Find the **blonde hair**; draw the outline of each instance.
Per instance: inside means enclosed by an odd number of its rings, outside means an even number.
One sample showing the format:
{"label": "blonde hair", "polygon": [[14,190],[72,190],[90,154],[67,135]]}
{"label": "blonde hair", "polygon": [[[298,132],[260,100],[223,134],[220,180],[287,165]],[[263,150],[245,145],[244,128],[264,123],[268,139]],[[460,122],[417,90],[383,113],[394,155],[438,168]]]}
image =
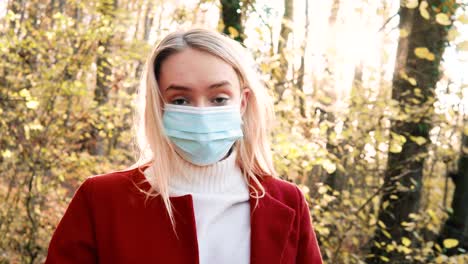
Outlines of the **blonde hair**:
{"label": "blonde hair", "polygon": [[[164,133],[162,118],[163,97],[158,85],[159,72],[162,62],[170,56],[185,49],[190,48],[206,52],[221,59],[233,67],[237,74],[241,84],[241,89],[247,88],[251,90],[247,100],[246,108],[242,118],[244,137],[235,143],[235,150],[238,154],[236,162],[240,166],[246,181],[255,192],[249,194],[254,198],[261,198],[266,194],[257,177],[262,177],[267,175],[276,176],[272,160],[269,139],[269,125],[273,120],[273,105],[267,90],[258,77],[253,59],[239,43],[220,33],[205,29],[192,29],[185,31],[177,31],[166,36],[152,51],[146,62],[136,100],[136,111],[134,127],[139,154],[138,161],[130,167],[137,167],[141,172],[141,167],[151,163],[155,164],[149,172],[152,176],[149,182],[152,187],[151,192],[144,192],[149,196],[161,196],[175,232],[175,224],[172,207],[169,199],[168,180],[171,171],[176,166],[175,151],[169,139]],[[249,179],[253,180],[258,189],[250,184]]]}

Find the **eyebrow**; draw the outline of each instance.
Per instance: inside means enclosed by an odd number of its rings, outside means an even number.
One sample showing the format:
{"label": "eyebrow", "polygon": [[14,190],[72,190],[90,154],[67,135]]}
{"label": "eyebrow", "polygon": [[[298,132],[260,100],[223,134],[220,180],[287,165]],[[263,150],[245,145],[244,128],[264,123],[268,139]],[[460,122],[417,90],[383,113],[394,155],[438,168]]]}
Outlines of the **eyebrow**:
{"label": "eyebrow", "polygon": [[[166,91],[171,90],[179,90],[188,91],[192,90],[191,88],[179,85],[171,84],[166,89]],[[225,80],[210,85],[209,87],[208,85],[208,89],[212,89],[227,85],[231,85],[231,83],[229,81]]]}

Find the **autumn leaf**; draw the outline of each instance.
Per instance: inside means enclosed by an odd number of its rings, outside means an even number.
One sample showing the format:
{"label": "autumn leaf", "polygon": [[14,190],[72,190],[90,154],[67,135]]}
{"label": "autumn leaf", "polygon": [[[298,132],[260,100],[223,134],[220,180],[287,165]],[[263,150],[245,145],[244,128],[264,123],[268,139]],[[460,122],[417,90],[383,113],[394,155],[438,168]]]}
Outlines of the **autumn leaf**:
{"label": "autumn leaf", "polygon": [[426,138],[419,136],[410,136],[410,139],[414,142],[419,145],[422,145],[426,143],[427,142]]}
{"label": "autumn leaf", "polygon": [[468,51],[468,41],[464,41],[458,44],[457,45],[457,50],[460,51]]}
{"label": "autumn leaf", "polygon": [[453,41],[460,35],[459,31],[455,28],[451,28],[448,32],[447,39],[449,41]]}
{"label": "autumn leaf", "polygon": [[378,222],[378,225],[382,228],[386,229],[386,225],[384,223],[384,221],[383,223],[380,219]]}
{"label": "autumn leaf", "polygon": [[408,81],[411,85],[416,86],[417,84],[417,82],[415,78],[410,77],[409,79],[408,77]]}
{"label": "autumn leaf", "polygon": [[443,242],[444,247],[448,249],[456,247],[459,243],[460,242],[456,239],[450,238],[446,239]]}
{"label": "autumn leaf", "polygon": [[402,244],[407,247],[409,247],[411,243],[411,240],[410,239],[406,237],[402,237]]}
{"label": "autumn leaf", "polygon": [[460,15],[457,19],[459,21],[464,24],[468,24],[468,15],[464,14]]}
{"label": "autumn leaf", "polygon": [[22,88],[24,89],[20,90],[19,94],[20,96],[25,98],[29,98],[31,97],[30,93],[28,89]]}
{"label": "autumn leaf", "polygon": [[431,52],[430,51],[427,47],[418,47],[414,49],[414,53],[418,58],[425,59],[431,61],[432,61],[435,59],[435,55]]}
{"label": "autumn leaf", "polygon": [[400,29],[400,37],[403,38],[407,37],[409,35],[409,31],[405,29]]}
{"label": "autumn leaf", "polygon": [[418,4],[418,0],[408,0],[406,4],[406,8],[413,9],[417,7],[419,3]]}
{"label": "autumn leaf", "polygon": [[329,160],[327,159],[323,161],[322,166],[327,172],[329,174],[330,174],[336,171],[336,165],[332,162]]}
{"label": "autumn leaf", "polygon": [[26,107],[30,109],[36,109],[38,107],[39,103],[39,102],[35,100],[31,100],[26,102]]}
{"label": "autumn leaf", "polygon": [[430,51],[425,47],[417,47],[419,48],[415,48],[414,51],[415,55],[420,58],[425,58]]}
{"label": "autumn leaf", "polygon": [[428,4],[426,1],[422,1],[419,7],[419,9],[421,16],[427,20],[431,19],[430,18],[430,15],[427,9],[428,5]]}
{"label": "autumn leaf", "polygon": [[1,154],[3,158],[10,158],[12,156],[12,152],[8,149],[4,150],[3,150]]}
{"label": "autumn leaf", "polygon": [[325,186],[320,186],[318,189],[318,193],[321,194],[323,194],[327,192],[328,190],[329,189]]}
{"label": "autumn leaf", "polygon": [[228,28],[229,34],[231,37],[232,38],[237,38],[239,35],[239,33],[237,29],[233,27],[229,26]]}
{"label": "autumn leaf", "polygon": [[387,231],[382,229],[381,231],[387,238],[391,239],[392,238],[391,234]]}
{"label": "autumn leaf", "polygon": [[436,22],[442,25],[447,26],[451,24],[451,23],[450,19],[448,15],[444,13],[440,13],[436,15]]}
{"label": "autumn leaf", "polygon": [[380,256],[380,259],[385,262],[389,262],[389,258],[388,258],[384,256]]}

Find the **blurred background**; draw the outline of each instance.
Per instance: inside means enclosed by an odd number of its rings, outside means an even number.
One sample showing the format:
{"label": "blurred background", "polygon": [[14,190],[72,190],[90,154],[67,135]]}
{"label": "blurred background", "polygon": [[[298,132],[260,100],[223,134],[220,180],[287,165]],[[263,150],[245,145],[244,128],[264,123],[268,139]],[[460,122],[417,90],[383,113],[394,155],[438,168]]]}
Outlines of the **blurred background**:
{"label": "blurred background", "polygon": [[127,168],[136,161],[132,132],[133,101],[145,59],[153,46],[169,32],[197,25],[218,30],[244,44],[256,58],[259,73],[274,98],[277,119],[272,137],[275,165],[281,177],[299,185],[309,200],[311,216],[325,263],[468,263],[468,60],[468,0],[273,0],[201,0],[197,1],[119,0],[0,0],[0,263],[43,263],[51,235],[79,184],[89,176]]}

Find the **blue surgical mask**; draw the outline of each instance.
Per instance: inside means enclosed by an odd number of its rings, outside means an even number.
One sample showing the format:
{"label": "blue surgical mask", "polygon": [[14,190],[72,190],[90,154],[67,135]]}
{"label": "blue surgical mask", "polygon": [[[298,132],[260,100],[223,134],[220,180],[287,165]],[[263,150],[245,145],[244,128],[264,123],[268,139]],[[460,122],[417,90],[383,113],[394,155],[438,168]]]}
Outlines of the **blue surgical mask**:
{"label": "blue surgical mask", "polygon": [[179,154],[186,160],[194,164],[201,166],[212,164],[222,159],[229,151],[236,140],[243,137],[243,133],[241,128],[242,122],[239,105],[218,106],[210,107],[200,107],[166,104],[164,109],[163,122],[165,133],[176,146]]}

